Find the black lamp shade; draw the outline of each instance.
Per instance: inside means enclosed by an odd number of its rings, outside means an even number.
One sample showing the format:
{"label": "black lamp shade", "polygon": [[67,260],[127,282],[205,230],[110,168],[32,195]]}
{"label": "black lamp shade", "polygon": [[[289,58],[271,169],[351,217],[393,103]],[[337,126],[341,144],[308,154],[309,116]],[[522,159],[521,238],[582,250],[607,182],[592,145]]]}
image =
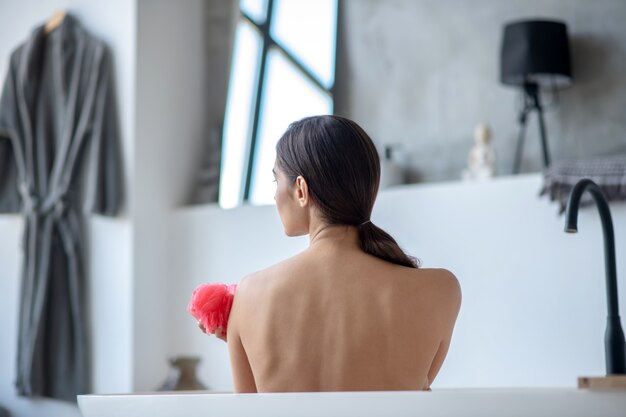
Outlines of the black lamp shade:
{"label": "black lamp shade", "polygon": [[566,25],[562,22],[543,20],[530,20],[513,22],[505,25],[501,51],[500,69],[501,83],[518,86],[531,83],[541,86],[549,86],[560,88],[569,86],[572,81],[569,44]]}

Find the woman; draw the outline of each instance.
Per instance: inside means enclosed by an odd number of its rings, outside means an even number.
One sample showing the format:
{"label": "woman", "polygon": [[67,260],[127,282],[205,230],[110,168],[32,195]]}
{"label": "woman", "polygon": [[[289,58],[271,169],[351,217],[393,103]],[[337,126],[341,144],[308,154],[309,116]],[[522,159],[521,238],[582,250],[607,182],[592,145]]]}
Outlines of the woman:
{"label": "woman", "polygon": [[392,237],[371,222],[370,215],[377,194],[380,174],[379,158],[371,139],[355,122],[337,116],[316,116],[293,123],[278,142],[274,173],[277,184],[275,200],[287,236],[310,235],[310,246],[300,254],[245,278],[238,287],[228,324],[228,344],[236,392],[335,391],[382,390],[428,390],[446,355],[461,300],[459,284],[453,274],[443,269],[419,269],[416,260],[404,254]]}

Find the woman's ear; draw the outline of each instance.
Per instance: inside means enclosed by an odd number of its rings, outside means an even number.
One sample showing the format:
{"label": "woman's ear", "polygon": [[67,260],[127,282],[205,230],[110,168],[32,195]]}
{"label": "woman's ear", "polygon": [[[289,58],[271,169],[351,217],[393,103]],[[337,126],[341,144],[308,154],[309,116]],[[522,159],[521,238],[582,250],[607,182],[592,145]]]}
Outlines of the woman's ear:
{"label": "woman's ear", "polygon": [[301,207],[305,207],[309,201],[309,195],[308,186],[305,179],[301,176],[297,176],[295,183],[295,195],[296,199]]}

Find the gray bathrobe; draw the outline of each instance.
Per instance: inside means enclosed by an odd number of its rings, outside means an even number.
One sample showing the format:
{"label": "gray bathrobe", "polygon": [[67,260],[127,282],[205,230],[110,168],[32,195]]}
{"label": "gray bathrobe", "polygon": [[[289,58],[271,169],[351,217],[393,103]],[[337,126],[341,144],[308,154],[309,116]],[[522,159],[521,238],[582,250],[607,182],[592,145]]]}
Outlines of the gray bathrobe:
{"label": "gray bathrobe", "polygon": [[49,397],[74,402],[77,394],[87,392],[90,380],[86,312],[84,296],[86,280],[83,256],[82,211],[112,216],[117,213],[120,203],[120,164],[111,72],[111,60],[103,43],[92,37],[72,16],[67,15],[59,27],[47,35],[41,26],[34,29],[29,38],[12,53],[6,79],[0,100],[0,213],[21,212],[26,219],[22,245],[24,257],[20,299],[16,387],[20,395]]}

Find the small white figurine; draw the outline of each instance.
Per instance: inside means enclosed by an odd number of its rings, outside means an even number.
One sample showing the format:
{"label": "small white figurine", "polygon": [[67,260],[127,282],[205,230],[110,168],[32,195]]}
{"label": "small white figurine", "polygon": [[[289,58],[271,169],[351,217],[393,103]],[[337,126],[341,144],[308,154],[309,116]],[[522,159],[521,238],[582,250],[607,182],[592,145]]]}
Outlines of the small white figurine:
{"label": "small white figurine", "polygon": [[464,180],[484,180],[493,177],[495,173],[495,152],[490,145],[491,137],[491,132],[489,126],[485,123],[481,123],[475,128],[474,135],[475,146],[470,151],[468,158],[468,169],[462,172],[462,176]]}
{"label": "small white figurine", "polygon": [[396,185],[403,184],[405,181],[405,174],[401,162],[401,152],[400,154],[401,145],[397,144],[387,144],[384,149],[384,156],[380,161],[381,170],[380,181],[380,189],[384,189]]}

